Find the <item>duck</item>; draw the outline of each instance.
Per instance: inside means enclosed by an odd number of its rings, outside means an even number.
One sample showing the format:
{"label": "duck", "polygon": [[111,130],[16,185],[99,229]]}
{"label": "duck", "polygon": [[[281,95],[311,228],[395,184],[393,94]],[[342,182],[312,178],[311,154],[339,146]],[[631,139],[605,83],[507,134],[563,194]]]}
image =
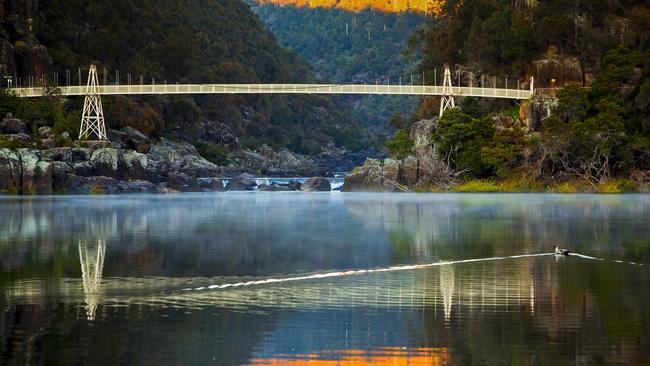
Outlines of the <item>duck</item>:
{"label": "duck", "polygon": [[568,256],[570,252],[569,250],[565,249],[560,249],[557,245],[553,247],[555,256],[556,255],[563,255]]}

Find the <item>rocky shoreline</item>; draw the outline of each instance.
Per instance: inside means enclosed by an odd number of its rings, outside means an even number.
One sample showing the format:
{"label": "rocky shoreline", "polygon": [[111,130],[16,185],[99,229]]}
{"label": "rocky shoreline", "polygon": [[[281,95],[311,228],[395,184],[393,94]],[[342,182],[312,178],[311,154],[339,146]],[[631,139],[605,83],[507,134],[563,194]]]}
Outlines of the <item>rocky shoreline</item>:
{"label": "rocky shoreline", "polygon": [[191,144],[183,142],[176,142],[162,138],[160,142],[152,145],[148,153],[110,147],[93,148],[85,147],[60,147],[43,150],[23,149],[0,149],[0,193],[23,195],[84,194],[155,193],[215,191],[243,191],[248,190],[271,191],[330,191],[331,187],[327,178],[313,177],[302,183],[298,182],[263,184],[258,186],[253,175],[246,173],[239,174],[233,167],[220,167],[202,158]]}

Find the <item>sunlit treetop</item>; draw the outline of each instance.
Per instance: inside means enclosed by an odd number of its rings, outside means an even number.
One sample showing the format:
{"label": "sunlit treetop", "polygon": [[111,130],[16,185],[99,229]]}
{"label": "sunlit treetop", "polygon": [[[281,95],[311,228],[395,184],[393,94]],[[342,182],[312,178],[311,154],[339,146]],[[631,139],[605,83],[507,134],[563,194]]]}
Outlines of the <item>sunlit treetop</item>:
{"label": "sunlit treetop", "polygon": [[297,7],[320,8],[333,8],[356,12],[368,9],[386,12],[398,13],[399,12],[415,12],[435,15],[439,14],[444,4],[444,0],[257,0],[261,4],[272,4],[282,6],[292,5]]}

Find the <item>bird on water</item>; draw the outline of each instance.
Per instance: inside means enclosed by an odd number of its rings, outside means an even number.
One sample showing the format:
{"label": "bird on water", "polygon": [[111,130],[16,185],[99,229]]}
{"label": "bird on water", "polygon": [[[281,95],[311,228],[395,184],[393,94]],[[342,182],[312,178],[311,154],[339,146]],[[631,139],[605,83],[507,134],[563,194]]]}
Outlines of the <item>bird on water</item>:
{"label": "bird on water", "polygon": [[557,255],[565,255],[565,256],[569,255],[569,250],[565,249],[561,249],[557,246],[554,246],[553,248],[554,250],[554,254]]}

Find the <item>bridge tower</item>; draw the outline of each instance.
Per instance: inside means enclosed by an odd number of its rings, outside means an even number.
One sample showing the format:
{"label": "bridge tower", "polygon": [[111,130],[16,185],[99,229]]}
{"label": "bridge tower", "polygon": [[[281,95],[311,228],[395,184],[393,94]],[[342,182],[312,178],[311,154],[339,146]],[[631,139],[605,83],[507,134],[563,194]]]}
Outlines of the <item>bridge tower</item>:
{"label": "bridge tower", "polygon": [[79,140],[87,140],[94,136],[100,141],[108,141],[105,126],[104,116],[101,98],[99,94],[97,72],[96,66],[93,63],[90,67],[86,91],[79,137]]}
{"label": "bridge tower", "polygon": [[442,95],[440,105],[439,117],[441,117],[446,110],[455,107],[455,102],[451,82],[451,73],[449,67],[445,65],[444,79],[443,84]]}

